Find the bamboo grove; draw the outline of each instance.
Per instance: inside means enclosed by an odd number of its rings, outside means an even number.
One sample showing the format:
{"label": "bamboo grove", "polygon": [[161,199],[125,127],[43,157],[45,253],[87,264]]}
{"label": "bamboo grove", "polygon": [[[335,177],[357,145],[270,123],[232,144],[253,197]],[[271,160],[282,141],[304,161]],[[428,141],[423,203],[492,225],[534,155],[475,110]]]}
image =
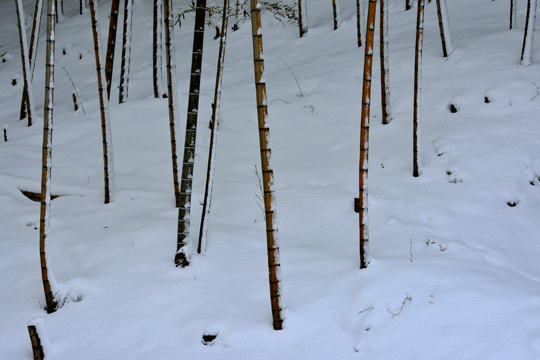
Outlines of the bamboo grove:
{"label": "bamboo grove", "polygon": [[[178,153],[179,129],[175,36],[175,26],[180,20],[180,16],[174,12],[172,0],[153,0],[152,46],[152,90],[154,98],[167,98],[174,188],[171,195],[178,212],[176,250],[173,263],[178,267],[189,267],[193,253],[191,229],[193,181],[200,92],[203,63],[204,28],[209,25],[216,26],[219,42],[219,50],[211,119],[211,128],[203,207],[196,253],[204,254],[208,244],[207,237],[215,172],[217,140],[229,16],[236,18],[231,30],[238,29],[239,8],[244,9],[243,14],[250,17],[252,30],[255,94],[261,167],[271,311],[274,330],[283,329],[285,306],[282,302],[281,267],[278,231],[276,196],[270,146],[270,123],[264,69],[261,11],[274,9],[274,16],[290,16],[298,26],[300,38],[308,35],[307,1],[300,0],[295,4],[293,16],[268,2],[249,0],[249,14],[243,7],[247,7],[247,1],[230,5],[228,0],[215,13],[220,15],[221,28],[208,18],[210,13],[205,0],[199,0],[192,6],[195,14],[191,60],[188,103],[181,171],[177,165]],[[364,270],[370,263],[369,240],[368,192],[369,152],[373,70],[377,11],[379,5],[379,54],[382,124],[392,126],[392,122],[405,121],[393,117],[390,92],[391,86],[389,59],[391,52],[388,29],[391,25],[388,12],[390,0],[361,0],[360,0],[356,0],[356,46],[365,48],[358,52],[358,64],[363,63],[362,96],[359,100],[360,147],[359,152],[359,185],[355,208],[359,215],[359,268]],[[48,261],[47,245],[50,240],[52,140],[54,97],[55,25],[58,21],[57,4],[54,0],[47,0],[46,70],[43,131],[41,190],[40,245],[41,274],[48,313],[56,311],[65,300],[57,298],[58,289]],[[95,0],[89,0],[88,5],[95,57],[103,152],[104,204],[114,202],[116,192],[112,144],[111,117],[109,112],[117,34],[120,0],[112,0],[109,19],[108,38],[105,57],[99,28],[100,24]],[[32,126],[35,115],[32,82],[37,52],[43,0],[36,0],[29,46],[22,16],[22,0],[15,0],[17,13],[24,87],[22,96],[20,118],[28,120],[28,126]],[[412,176],[418,177],[422,175],[420,130],[421,124],[422,64],[425,0],[417,0],[416,5],[417,13],[414,70],[412,128]],[[119,103],[127,103],[131,49],[131,34],[134,6],[133,0],[125,0],[124,5],[119,92]],[[435,0],[443,57],[450,57],[454,51],[446,0]],[[528,0],[526,22],[520,64],[526,66],[532,65],[532,50],[536,13],[536,0]],[[339,0],[331,0],[333,31],[342,25]],[[516,29],[516,0],[509,0],[509,29]],[[414,8],[413,1],[404,0],[404,12]],[[166,68],[162,69],[163,52],[165,56]],[[72,94],[76,108],[78,95]],[[166,88],[162,86],[166,76]],[[8,140],[5,129],[4,140]]]}

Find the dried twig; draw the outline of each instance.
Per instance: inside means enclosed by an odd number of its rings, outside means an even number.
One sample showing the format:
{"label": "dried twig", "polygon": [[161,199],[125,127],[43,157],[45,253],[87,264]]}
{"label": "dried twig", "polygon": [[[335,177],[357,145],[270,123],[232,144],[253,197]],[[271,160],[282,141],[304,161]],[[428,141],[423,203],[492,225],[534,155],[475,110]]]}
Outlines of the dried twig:
{"label": "dried twig", "polygon": [[407,302],[408,301],[412,301],[412,296],[408,294],[407,295],[405,299],[404,299],[400,308],[398,312],[396,313],[394,313],[387,308],[387,310],[391,315],[392,313],[392,318],[396,316],[400,315],[403,310],[404,307]]}
{"label": "dried twig", "polygon": [[300,96],[303,97],[303,95],[302,90],[300,86],[297,78],[292,70],[286,62],[279,56],[278,56],[281,60],[287,67],[291,73],[297,84],[298,90],[299,88]]}
{"label": "dried twig", "polygon": [[83,103],[82,105],[82,100],[78,93],[73,81],[65,67],[62,67],[65,71],[68,77],[71,82],[78,99],[81,106],[81,108],[84,114],[86,114],[84,108]]}

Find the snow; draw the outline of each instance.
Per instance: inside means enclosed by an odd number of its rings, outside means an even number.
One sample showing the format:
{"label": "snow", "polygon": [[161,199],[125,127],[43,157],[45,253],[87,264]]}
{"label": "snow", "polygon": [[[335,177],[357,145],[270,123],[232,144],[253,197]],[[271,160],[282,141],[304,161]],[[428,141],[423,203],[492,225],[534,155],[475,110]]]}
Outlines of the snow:
{"label": "snow", "polygon": [[[224,71],[213,196],[205,256],[193,254],[189,267],[175,268],[178,214],[173,193],[167,99],[154,99],[152,79],[152,1],[135,1],[129,102],[118,105],[118,92],[111,92],[110,117],[112,127],[117,195],[113,203],[103,204],[103,158],[93,44],[88,11],[79,16],[78,2],[65,3],[65,16],[57,25],[56,46],[73,45],[67,55],[57,52],[56,65],[68,69],[87,113],[73,111],[71,82],[64,72],[56,72],[55,85],[52,193],[64,195],[51,201],[48,257],[61,291],[69,300],[54,314],[46,314],[39,260],[39,203],[27,199],[18,189],[40,192],[42,120],[29,127],[18,119],[23,84],[14,1],[0,1],[0,50],[9,52],[0,64],[0,127],[9,126],[10,142],[0,142],[0,289],[0,359],[32,358],[26,323],[40,318],[55,359],[149,359],[367,359],[540,359],[540,241],[540,142],[539,50],[532,46],[532,66],[519,66],[527,2],[518,2],[517,29],[508,30],[509,4],[505,1],[447,1],[454,51],[446,60],[442,56],[435,1],[426,4],[422,80],[422,176],[412,177],[412,113],[416,11],[404,11],[403,0],[389,1],[389,43],[393,122],[381,125],[380,72],[373,71],[369,149],[369,242],[371,262],[366,269],[359,270],[359,221],[352,204],[357,195],[363,48],[357,48],[355,2],[341,2],[342,25],[334,32],[330,3],[313,0],[308,7],[309,35],[299,39],[296,25],[279,26],[269,13],[262,12],[268,108],[279,232],[284,330],[273,331],[269,294],[265,218],[257,203],[255,165],[261,170],[250,25],[228,34],[227,60]],[[191,240],[198,235],[210,131],[206,126],[211,115],[219,43],[210,31],[205,37],[196,159],[192,191]],[[179,115],[187,112],[194,18],[187,18],[181,29],[175,28]],[[36,114],[43,120],[45,45],[41,36],[33,85]],[[298,96],[298,86],[279,57],[284,57],[298,79],[304,96]],[[372,66],[377,68],[379,59],[377,25]],[[211,347],[202,344],[202,334],[218,334]],[[102,17],[111,9],[109,0],[99,4]],[[190,2],[182,0],[174,3],[176,11]],[[185,129],[185,116],[179,116],[179,129]],[[34,2],[23,0],[26,9],[33,9]],[[451,114],[448,104],[455,104],[458,111]]]}

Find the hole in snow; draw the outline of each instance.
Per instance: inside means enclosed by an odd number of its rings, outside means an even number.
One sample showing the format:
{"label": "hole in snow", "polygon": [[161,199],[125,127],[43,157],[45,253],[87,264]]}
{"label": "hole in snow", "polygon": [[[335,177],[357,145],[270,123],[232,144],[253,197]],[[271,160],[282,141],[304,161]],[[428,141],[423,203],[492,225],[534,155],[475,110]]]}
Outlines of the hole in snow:
{"label": "hole in snow", "polygon": [[457,113],[458,111],[458,110],[454,104],[450,104],[449,107],[450,112],[453,113]]}
{"label": "hole in snow", "polygon": [[209,346],[213,345],[215,340],[217,336],[217,334],[203,334],[202,339],[202,343],[205,345]]}

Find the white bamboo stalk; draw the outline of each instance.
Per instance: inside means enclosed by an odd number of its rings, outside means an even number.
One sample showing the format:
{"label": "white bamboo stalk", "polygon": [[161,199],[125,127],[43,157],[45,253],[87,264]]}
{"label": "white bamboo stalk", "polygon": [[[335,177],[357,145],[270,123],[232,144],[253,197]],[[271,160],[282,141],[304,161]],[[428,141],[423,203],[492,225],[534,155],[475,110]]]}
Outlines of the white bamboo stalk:
{"label": "white bamboo stalk", "polygon": [[26,89],[28,126],[31,126],[34,114],[34,103],[31,83],[30,76],[31,78],[30,70],[29,55],[27,41],[26,28],[24,16],[24,11],[23,7],[22,0],[15,0],[16,7],[17,11],[17,19],[19,30],[22,66],[24,82],[24,86]]}
{"label": "white bamboo stalk", "polygon": [[532,53],[534,37],[534,31],[536,15],[537,0],[528,0],[527,13],[522,52],[520,65],[524,66],[528,66],[532,65]]}

